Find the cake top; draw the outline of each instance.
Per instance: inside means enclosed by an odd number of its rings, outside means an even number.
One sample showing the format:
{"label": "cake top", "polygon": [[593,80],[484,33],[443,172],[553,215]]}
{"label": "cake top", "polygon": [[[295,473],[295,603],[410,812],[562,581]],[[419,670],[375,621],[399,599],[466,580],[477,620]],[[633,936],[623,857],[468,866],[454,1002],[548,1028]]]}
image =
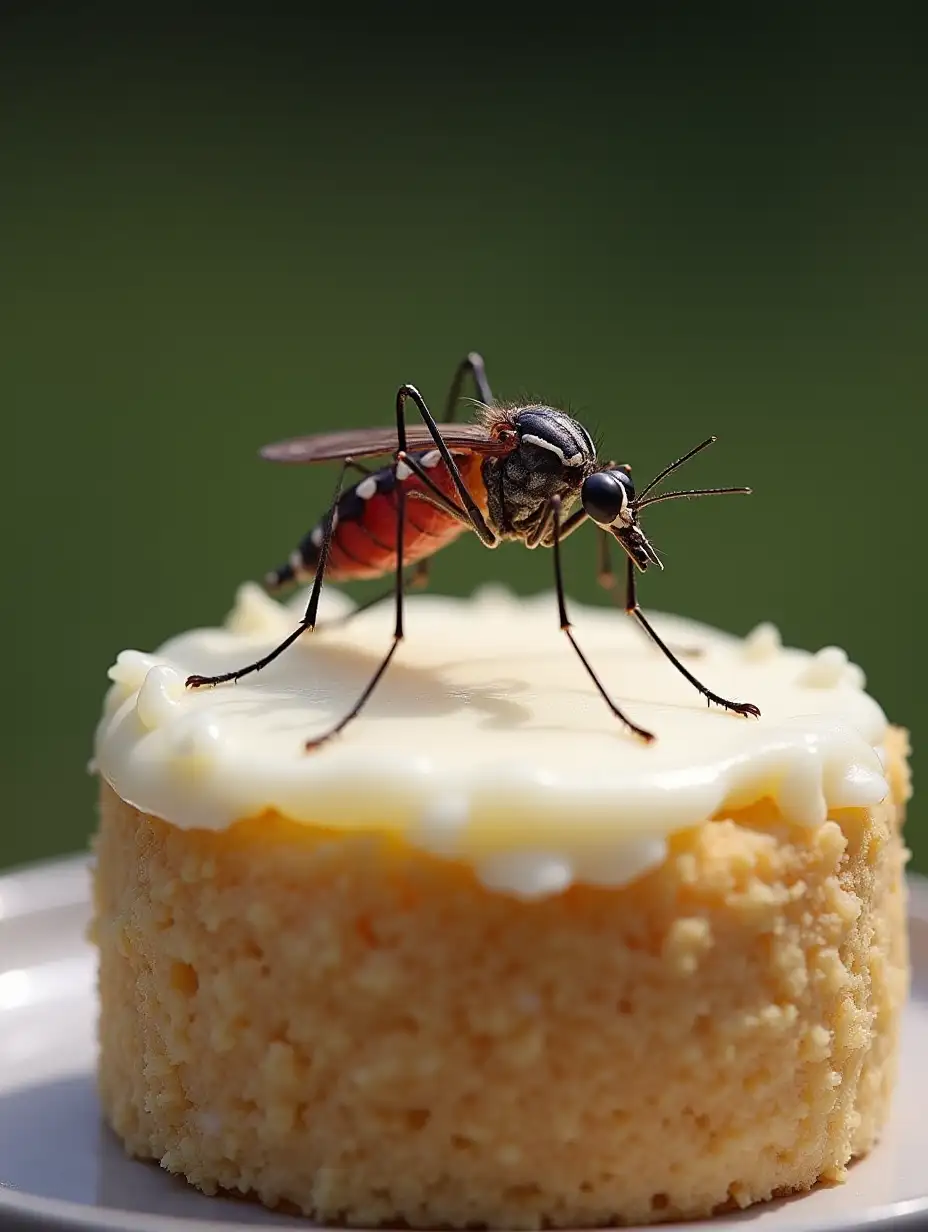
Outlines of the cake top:
{"label": "cake top", "polygon": [[272,809],[298,822],[339,829],[390,831],[429,851],[470,862],[487,886],[529,897],[558,892],[573,882],[621,885],[663,859],[669,833],[769,797],[791,823],[816,825],[833,809],[875,805],[888,794],[880,762],[887,719],[866,691],[862,672],[835,646],[812,653],[782,647],[775,628],[763,624],[744,640],[674,616],[653,617],[662,638],[696,656],[686,660],[713,689],[760,706],[762,718],[741,718],[708,706],[629,619],[613,608],[570,604],[574,633],[603,682],[631,719],[657,734],[654,744],[643,744],[610,715],[558,627],[556,602],[548,592],[526,600],[489,587],[467,600],[425,595],[408,599],[405,639],[363,714],[336,739],[309,753],[304,744],[346,714],[390,643],[393,614],[389,600],[343,625],[322,626],[352,608],[345,596],[326,590],[317,633],[305,635],[269,667],[234,684],[189,691],[186,676],[238,668],[267,652],[296,625],[305,605],[306,591],[281,604],[247,583],[223,627],[194,630],[171,639],[153,654],[124,650],[110,670],[111,685],[96,738],[95,769],[132,805],[181,827],[221,828]]}

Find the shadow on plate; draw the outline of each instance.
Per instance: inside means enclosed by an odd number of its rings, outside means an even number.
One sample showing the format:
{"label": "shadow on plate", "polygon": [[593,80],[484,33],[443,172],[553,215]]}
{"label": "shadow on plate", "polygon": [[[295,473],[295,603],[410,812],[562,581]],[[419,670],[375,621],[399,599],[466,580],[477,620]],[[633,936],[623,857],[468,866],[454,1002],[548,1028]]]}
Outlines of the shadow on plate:
{"label": "shadow on plate", "polygon": [[308,1228],[307,1221],[274,1214],[257,1205],[232,1198],[208,1198],[155,1165],[127,1158],[116,1136],[101,1122],[93,1075],[88,1073],[54,1078],[0,1096],[0,1186],[33,1196],[75,1203],[87,1209],[100,1208],[195,1220],[217,1220],[225,1223],[279,1228]]}

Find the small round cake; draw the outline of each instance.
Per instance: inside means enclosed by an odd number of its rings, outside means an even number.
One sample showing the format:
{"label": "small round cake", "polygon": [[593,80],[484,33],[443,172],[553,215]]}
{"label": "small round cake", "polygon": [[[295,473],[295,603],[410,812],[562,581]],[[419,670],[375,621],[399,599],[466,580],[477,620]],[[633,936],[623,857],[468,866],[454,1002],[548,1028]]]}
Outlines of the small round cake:
{"label": "small round cake", "polygon": [[421,595],[408,603],[406,638],[365,711],[340,737],[309,753],[305,743],[348,711],[391,639],[390,603],[338,624],[341,599],[332,595],[323,622],[265,670],[229,687],[185,689],[189,673],[219,673],[258,658],[296,624],[305,595],[282,605],[248,584],[224,627],[183,633],[151,655],[127,650],[116,661],[95,748],[102,803],[96,845],[94,938],[99,951],[99,1087],[105,1117],[133,1156],[154,1160],[207,1193],[238,1192],[330,1224],[465,1228],[591,1227],[698,1217],[843,1179],[847,1163],[875,1145],[890,1109],[908,975],[902,826],[909,789],[906,733],[891,726],[840,649],[787,650],[767,624],[743,640],[668,615],[654,625],[717,690],[760,706],[759,721],[709,709],[633,624],[613,609],[572,606],[573,632],[614,698],[658,739],[647,746],[610,716],[560,631],[552,595],[523,600],[492,590],[465,601]]}

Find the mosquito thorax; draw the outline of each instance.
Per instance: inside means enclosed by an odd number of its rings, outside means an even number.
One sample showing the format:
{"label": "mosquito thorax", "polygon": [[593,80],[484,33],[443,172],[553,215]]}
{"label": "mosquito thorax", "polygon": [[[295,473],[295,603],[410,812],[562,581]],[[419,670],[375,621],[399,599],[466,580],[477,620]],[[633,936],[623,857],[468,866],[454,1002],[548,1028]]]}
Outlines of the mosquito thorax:
{"label": "mosquito thorax", "polygon": [[500,459],[489,459],[484,465],[483,474],[487,489],[489,516],[499,534],[505,537],[525,538],[531,534],[552,497],[560,497],[564,514],[576,500],[582,483],[596,463],[595,443],[583,426],[563,411],[540,405],[529,405],[510,411],[506,426],[517,437],[517,447]]}
{"label": "mosquito thorax", "polygon": [[628,525],[631,521],[631,506],[635,496],[634,486],[630,476],[624,469],[610,469],[593,473],[584,480],[581,490],[581,504],[591,520],[603,527]]}
{"label": "mosquito thorax", "polygon": [[595,446],[589,433],[582,425],[564,412],[544,406],[529,406],[518,411],[514,417],[514,425],[521,447],[530,455],[537,450],[537,463],[547,460],[550,464],[573,468],[588,467],[596,458]]}

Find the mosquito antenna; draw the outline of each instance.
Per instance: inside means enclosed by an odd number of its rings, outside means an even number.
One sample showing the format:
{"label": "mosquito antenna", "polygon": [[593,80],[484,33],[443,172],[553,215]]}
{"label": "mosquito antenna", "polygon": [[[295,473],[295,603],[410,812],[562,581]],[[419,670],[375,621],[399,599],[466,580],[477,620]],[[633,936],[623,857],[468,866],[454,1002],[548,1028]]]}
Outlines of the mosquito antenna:
{"label": "mosquito antenna", "polygon": [[645,496],[667,476],[697,454],[716,441],[717,437],[713,435],[705,440],[662,470],[656,477],[649,482],[639,495],[639,500]]}
{"label": "mosquito antenna", "polygon": [[752,489],[748,487],[723,487],[719,488],[684,490],[663,493],[646,499],[633,501],[636,512],[650,505],[664,501],[683,498],[691,498],[710,495],[723,494],[752,494]]}

